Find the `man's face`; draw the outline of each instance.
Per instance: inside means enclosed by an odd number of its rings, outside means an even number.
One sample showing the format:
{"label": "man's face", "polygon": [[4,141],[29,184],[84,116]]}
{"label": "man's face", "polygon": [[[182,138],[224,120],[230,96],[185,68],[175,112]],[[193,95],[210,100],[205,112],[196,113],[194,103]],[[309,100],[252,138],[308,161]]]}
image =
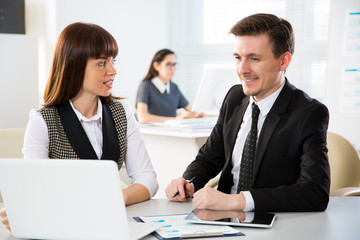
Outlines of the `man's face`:
{"label": "man's face", "polygon": [[262,35],[250,36],[237,36],[236,38],[234,54],[237,73],[240,79],[245,94],[253,97],[255,101],[260,101],[273,93],[282,85],[285,80],[284,76],[284,72],[291,60],[291,54],[287,52],[282,55],[278,58],[275,57],[272,51],[273,44],[271,43],[267,34],[260,34]]}

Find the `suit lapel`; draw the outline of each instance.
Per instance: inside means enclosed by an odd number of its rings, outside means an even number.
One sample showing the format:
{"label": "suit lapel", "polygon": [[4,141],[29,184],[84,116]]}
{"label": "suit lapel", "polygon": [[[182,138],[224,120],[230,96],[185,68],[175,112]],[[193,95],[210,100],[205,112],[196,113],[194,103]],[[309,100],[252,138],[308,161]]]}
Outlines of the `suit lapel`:
{"label": "suit lapel", "polygon": [[282,114],[286,114],[287,108],[291,98],[292,90],[292,85],[286,80],[285,84],[279,95],[271,109],[268,114],[262,127],[262,129],[258,140],[257,149],[254,162],[254,172],[253,176],[256,180],[256,176],[262,161],[268,145],[272,135],[276,127],[282,118]]}
{"label": "suit lapel", "polygon": [[249,103],[249,96],[243,98],[241,104],[236,107],[235,108],[225,131],[224,136],[227,140],[226,145],[230,146],[226,155],[227,157],[225,165],[223,169],[223,173],[220,178],[219,187],[223,192],[229,193],[231,192],[231,188],[233,184],[233,178],[231,173],[232,167],[232,154],[236,140],[239,129],[243,120],[243,117]]}
{"label": "suit lapel", "polygon": [[75,113],[70,105],[69,101],[58,107],[58,110],[62,124],[64,128],[65,133],[71,145],[76,153],[80,159],[97,159],[97,156],[80,122]]}
{"label": "suit lapel", "polygon": [[103,129],[103,153],[101,159],[113,160],[117,162],[119,162],[118,161],[120,157],[120,150],[119,141],[117,136],[117,132],[115,128],[115,123],[112,117],[111,111],[107,104],[103,104],[103,125],[102,123]]}
{"label": "suit lapel", "polygon": [[228,137],[231,148],[232,147],[230,150],[230,160],[232,155],[232,154],[235,143],[237,136],[238,133],[243,120],[243,117],[249,103],[249,97],[245,97],[242,101],[242,104],[236,107],[230,121],[229,126],[231,126],[234,128],[232,129],[228,129]]}

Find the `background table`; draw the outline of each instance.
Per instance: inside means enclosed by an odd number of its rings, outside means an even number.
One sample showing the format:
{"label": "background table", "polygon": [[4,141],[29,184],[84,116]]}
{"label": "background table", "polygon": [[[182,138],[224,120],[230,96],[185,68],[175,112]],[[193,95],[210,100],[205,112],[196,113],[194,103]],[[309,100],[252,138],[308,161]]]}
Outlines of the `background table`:
{"label": "background table", "polygon": [[211,132],[211,129],[198,131],[189,131],[179,130],[163,127],[157,127],[152,126],[148,127],[141,127],[140,130],[144,140],[146,147],[155,170],[157,174],[157,179],[159,183],[159,189],[154,198],[166,198],[165,189],[172,179],[181,177],[186,168],[195,158],[200,148],[206,141]]}

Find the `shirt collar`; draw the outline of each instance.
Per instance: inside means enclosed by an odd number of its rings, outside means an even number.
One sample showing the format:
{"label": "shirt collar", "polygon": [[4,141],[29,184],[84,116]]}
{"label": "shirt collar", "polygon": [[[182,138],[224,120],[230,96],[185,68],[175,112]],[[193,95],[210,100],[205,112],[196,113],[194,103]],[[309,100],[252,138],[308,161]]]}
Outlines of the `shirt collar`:
{"label": "shirt collar", "polygon": [[102,120],[102,104],[100,99],[99,97],[98,102],[97,113],[93,116],[90,118],[88,118],[82,115],[74,106],[71,100],[69,100],[71,106],[74,111],[80,122],[83,122],[98,121],[100,124]]}
{"label": "shirt collar", "polygon": [[[285,84],[285,80],[284,82],[280,88],[270,95],[262,100],[256,103],[258,106],[260,110],[260,114],[265,117],[266,117],[268,113],[272,107],[274,103],[279,95]],[[254,101],[253,97],[250,97],[250,106]]]}
{"label": "shirt collar", "polygon": [[164,91],[166,90],[168,95],[170,92],[170,82],[169,82],[166,84],[165,84],[157,77],[156,77],[151,80],[152,82],[158,90],[162,93],[166,92]]}

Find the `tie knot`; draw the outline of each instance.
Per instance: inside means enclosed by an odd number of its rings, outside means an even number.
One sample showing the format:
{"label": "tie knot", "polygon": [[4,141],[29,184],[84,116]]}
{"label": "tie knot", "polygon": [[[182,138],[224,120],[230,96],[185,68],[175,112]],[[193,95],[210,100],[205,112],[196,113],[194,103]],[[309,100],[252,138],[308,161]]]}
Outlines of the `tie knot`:
{"label": "tie knot", "polygon": [[252,107],[252,119],[257,121],[258,119],[258,118],[260,111],[259,107],[253,102]]}

